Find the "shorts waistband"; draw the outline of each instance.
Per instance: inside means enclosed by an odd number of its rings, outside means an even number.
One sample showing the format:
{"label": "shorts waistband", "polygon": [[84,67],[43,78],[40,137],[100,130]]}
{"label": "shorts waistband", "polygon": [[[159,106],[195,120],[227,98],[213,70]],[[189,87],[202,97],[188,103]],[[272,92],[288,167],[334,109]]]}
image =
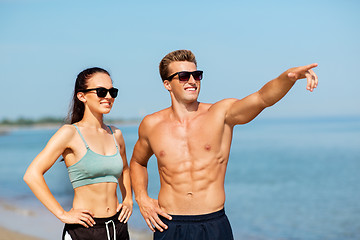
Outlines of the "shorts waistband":
{"label": "shorts waistband", "polygon": [[201,221],[201,222],[219,218],[220,217],[226,214],[224,208],[220,210],[212,213],[211,213],[199,215],[170,215],[172,218],[171,222],[178,221],[193,222],[197,222]]}
{"label": "shorts waistband", "polygon": [[118,222],[118,218],[120,214],[120,212],[117,212],[116,214],[110,217],[104,218],[93,218],[96,223],[94,226],[94,227],[98,226],[105,225],[105,223],[112,220],[113,221],[116,223],[117,220]]}

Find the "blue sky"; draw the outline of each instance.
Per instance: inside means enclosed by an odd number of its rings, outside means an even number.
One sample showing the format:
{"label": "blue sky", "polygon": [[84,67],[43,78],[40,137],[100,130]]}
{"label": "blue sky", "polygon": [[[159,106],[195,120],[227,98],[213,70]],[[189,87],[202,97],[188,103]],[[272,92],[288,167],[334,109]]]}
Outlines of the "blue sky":
{"label": "blue sky", "polygon": [[262,117],[360,116],[360,110],[360,81],[358,72],[360,68],[360,1],[354,1],[156,1],[27,1],[0,1],[0,79],[1,83],[0,106],[0,119],[23,117],[38,118],[44,116],[64,117],[67,113],[76,76],[83,69],[94,66],[102,67],[110,71],[115,86],[119,88],[119,96],[109,117],[116,118],[134,118],[157,111],[170,105],[169,93],[163,87],[158,71],[158,65],[163,56],[176,49],[191,49],[198,59],[198,68],[205,71],[199,101],[214,103],[224,98],[242,98],[256,91],[263,85],[290,67],[318,62],[320,66],[315,69],[320,81],[318,88],[312,93],[305,91],[305,82],[299,82],[283,100],[263,113]]}

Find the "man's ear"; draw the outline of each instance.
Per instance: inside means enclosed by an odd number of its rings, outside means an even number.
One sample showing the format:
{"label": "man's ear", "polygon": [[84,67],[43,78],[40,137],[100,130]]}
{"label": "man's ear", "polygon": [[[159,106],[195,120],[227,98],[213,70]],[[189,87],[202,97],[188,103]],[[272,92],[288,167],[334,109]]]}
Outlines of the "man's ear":
{"label": "man's ear", "polygon": [[79,92],[77,93],[77,97],[81,102],[85,103],[86,101],[85,94],[83,92]]}
{"label": "man's ear", "polygon": [[171,89],[170,81],[166,80],[163,82],[165,88],[169,91],[171,91],[172,87]]}

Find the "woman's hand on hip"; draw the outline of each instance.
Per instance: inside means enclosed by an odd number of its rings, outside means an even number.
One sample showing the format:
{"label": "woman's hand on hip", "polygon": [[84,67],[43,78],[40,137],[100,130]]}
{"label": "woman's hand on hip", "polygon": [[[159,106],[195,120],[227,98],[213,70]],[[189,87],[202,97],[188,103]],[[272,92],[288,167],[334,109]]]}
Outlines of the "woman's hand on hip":
{"label": "woman's hand on hip", "polygon": [[118,218],[120,222],[127,223],[132,213],[133,209],[133,203],[132,201],[128,201],[124,200],[122,204],[119,204],[117,208],[117,212],[120,212],[119,217],[120,218]]}
{"label": "woman's hand on hip", "polygon": [[67,212],[65,211],[62,216],[59,217],[60,220],[65,223],[72,224],[79,224],[87,228],[94,226],[96,224],[93,218],[93,213],[88,210],[82,209],[74,209],[72,208],[71,210]]}

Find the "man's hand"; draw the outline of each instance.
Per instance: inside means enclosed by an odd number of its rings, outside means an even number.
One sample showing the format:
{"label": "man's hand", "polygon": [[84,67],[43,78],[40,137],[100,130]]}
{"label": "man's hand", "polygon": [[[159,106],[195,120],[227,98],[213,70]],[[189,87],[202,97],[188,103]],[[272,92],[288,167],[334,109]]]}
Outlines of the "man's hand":
{"label": "man's hand", "polygon": [[318,78],[317,76],[312,69],[313,68],[317,67],[319,65],[316,63],[314,63],[309,65],[298,67],[292,68],[288,70],[288,74],[287,75],[291,80],[295,81],[299,79],[307,78],[307,82],[306,89],[312,92],[317,86],[318,84]]}
{"label": "man's hand", "polygon": [[171,220],[171,216],[161,210],[158,203],[158,200],[148,197],[145,199],[140,200],[142,201],[138,201],[140,211],[147,224],[152,231],[155,232],[155,228],[159,230],[161,232],[163,232],[163,230],[168,228],[168,226],[166,225],[160,220],[159,215],[160,215],[170,220]]}

